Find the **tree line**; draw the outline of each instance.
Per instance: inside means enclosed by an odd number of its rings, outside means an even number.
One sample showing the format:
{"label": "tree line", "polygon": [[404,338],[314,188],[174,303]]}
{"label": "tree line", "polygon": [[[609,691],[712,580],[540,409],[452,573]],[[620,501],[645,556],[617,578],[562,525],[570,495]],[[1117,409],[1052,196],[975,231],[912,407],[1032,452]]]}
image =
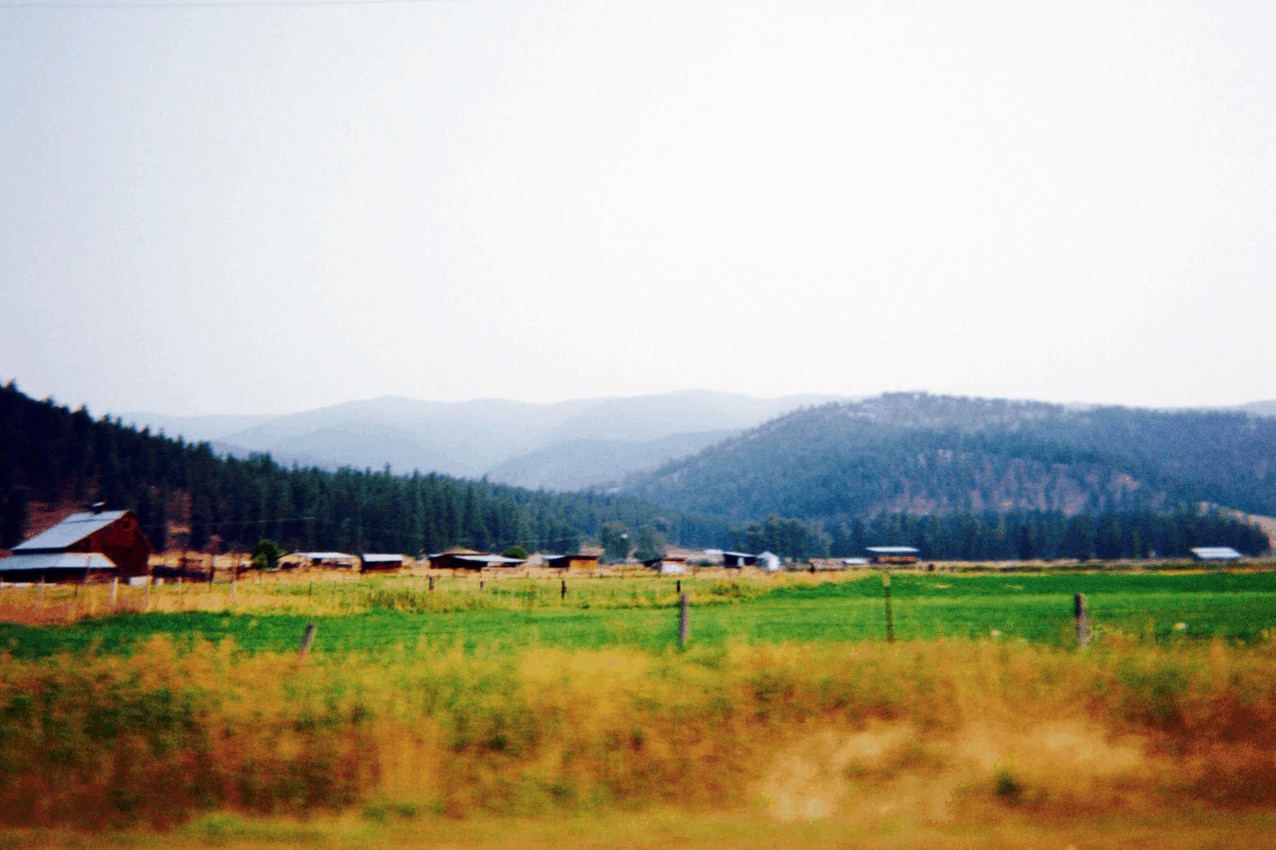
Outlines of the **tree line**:
{"label": "tree line", "polygon": [[80,505],[103,500],[109,509],[132,508],[154,548],[249,550],[259,539],[270,538],[291,550],[328,549],[412,553],[437,551],[452,546],[499,551],[515,544],[536,551],[571,553],[587,540],[597,540],[604,524],[614,520],[637,526],[659,525],[690,545],[714,545],[729,533],[724,521],[665,511],[635,498],[595,493],[550,493],[435,474],[394,475],[388,470],[285,468],[264,454],[244,459],[218,456],[207,443],[191,443],[123,425],[118,418],[95,418],[83,407],[73,411],[50,400],[36,401],[23,394],[11,380],[0,392],[0,547],[10,548],[26,536],[33,505]]}
{"label": "tree line", "polygon": [[1187,558],[1192,548],[1204,546],[1229,546],[1248,556],[1262,555],[1269,547],[1268,535],[1255,525],[1218,510],[1197,511],[1184,509],[1172,512],[1132,511],[1078,514],[1070,517],[1059,511],[1042,512],[1024,511],[1005,513],[919,515],[900,512],[884,513],[868,520],[849,518],[811,522],[772,516],[763,521],[750,522],[733,530],[732,547],[754,552],[767,550],[792,558],[863,556],[869,546],[910,546],[919,549],[923,559],[964,561],[983,560],[1104,560],[1153,557]]}

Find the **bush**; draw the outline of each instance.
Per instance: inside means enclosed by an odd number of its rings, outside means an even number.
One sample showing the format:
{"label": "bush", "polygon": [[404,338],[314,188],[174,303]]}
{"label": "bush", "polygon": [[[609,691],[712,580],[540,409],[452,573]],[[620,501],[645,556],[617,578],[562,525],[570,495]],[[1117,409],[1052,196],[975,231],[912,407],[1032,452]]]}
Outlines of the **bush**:
{"label": "bush", "polygon": [[253,567],[260,570],[273,570],[277,568],[280,559],[285,554],[282,548],[274,540],[266,539],[260,539],[254,548],[251,560]]}

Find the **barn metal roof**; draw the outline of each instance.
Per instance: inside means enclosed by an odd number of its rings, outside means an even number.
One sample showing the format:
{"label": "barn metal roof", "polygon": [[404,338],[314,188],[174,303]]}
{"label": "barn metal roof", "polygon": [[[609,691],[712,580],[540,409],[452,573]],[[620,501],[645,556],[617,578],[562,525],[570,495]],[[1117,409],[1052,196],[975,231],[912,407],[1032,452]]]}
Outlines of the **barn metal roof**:
{"label": "barn metal roof", "polygon": [[115,569],[116,565],[106,555],[99,553],[24,553],[0,560],[0,572],[35,570],[74,570],[78,571],[104,569]]}
{"label": "barn metal roof", "polygon": [[447,558],[473,563],[489,565],[518,564],[524,563],[524,559],[510,558],[492,554],[469,554],[437,553],[429,556],[431,560]]}
{"label": "barn metal roof", "polygon": [[395,554],[366,554],[362,556],[365,562],[378,563],[383,563],[400,562],[404,561],[404,556]]}
{"label": "barn metal roof", "polygon": [[1242,554],[1233,548],[1229,547],[1198,547],[1190,550],[1194,556],[1201,560],[1237,560],[1243,558]]}
{"label": "barn metal roof", "polygon": [[898,546],[887,546],[883,547],[866,547],[867,551],[880,554],[917,554],[920,550],[912,547]]}
{"label": "barn metal roof", "polygon": [[18,552],[56,551],[63,550],[124,517],[129,512],[121,510],[96,513],[86,512],[74,514],[66,518],[59,524],[16,546],[13,551]]}

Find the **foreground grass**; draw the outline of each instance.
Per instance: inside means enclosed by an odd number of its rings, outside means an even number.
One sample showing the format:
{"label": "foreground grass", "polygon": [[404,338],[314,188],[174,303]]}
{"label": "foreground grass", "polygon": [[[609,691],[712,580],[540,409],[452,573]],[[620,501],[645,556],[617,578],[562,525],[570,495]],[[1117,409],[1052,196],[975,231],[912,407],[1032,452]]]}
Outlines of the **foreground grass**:
{"label": "foreground grass", "polygon": [[230,644],[180,647],[158,636],[130,655],[53,656],[34,660],[0,658],[0,819],[12,825],[105,827],[174,825],[209,811],[292,816],[355,812],[375,820],[579,814],[607,816],[631,810],[740,811],[793,823],[845,819],[866,808],[889,813],[904,800],[927,823],[959,822],[959,813],[986,807],[1068,817],[1106,812],[1121,816],[1182,805],[1270,806],[1276,803],[1276,659],[1269,644],[1246,649],[1217,642],[1165,646],[1112,642],[1085,652],[1007,642],[952,640],[904,643],[736,645],[657,653],[634,650],[484,649],[392,658],[329,654],[299,664],[291,655],[239,653]]}

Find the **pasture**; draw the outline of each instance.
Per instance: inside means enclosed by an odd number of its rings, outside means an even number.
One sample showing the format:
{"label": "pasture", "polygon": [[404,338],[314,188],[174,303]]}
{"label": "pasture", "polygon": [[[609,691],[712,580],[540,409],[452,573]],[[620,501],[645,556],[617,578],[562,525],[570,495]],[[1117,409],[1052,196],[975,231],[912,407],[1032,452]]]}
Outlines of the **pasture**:
{"label": "pasture", "polygon": [[[894,574],[891,585],[895,643],[885,641],[883,582],[876,573],[684,578],[691,604],[690,641],[677,646],[678,589],[672,577],[569,577],[565,598],[558,578],[439,578],[432,591],[423,576],[264,578],[227,585],[119,589],[113,602],[104,587],[0,590],[0,739],[0,842],[7,846],[95,846],[100,837],[135,846],[541,847],[776,846],[834,847],[1263,846],[1276,803],[1276,574],[1222,571],[1166,574]],[[1093,642],[1077,648],[1071,604],[1075,592],[1089,598]],[[302,631],[312,621],[319,628],[309,656],[297,656]]]}
{"label": "pasture", "polygon": [[[749,643],[872,641],[886,638],[884,593],[881,578],[873,572],[740,578],[568,577],[565,597],[558,577],[484,579],[471,576],[439,578],[433,591],[421,576],[263,578],[239,582],[233,594],[229,584],[120,588],[112,606],[105,587],[44,589],[43,609],[36,609],[34,588],[0,590],[0,612],[9,614],[0,625],[0,647],[17,658],[62,651],[126,652],[140,640],[163,634],[179,641],[231,639],[242,650],[284,652],[295,648],[308,621],[318,624],[317,652],[435,651],[455,646],[543,646],[569,649],[620,646],[659,652],[676,644],[678,586],[690,597],[692,643],[703,646]],[[898,640],[989,637],[1063,646],[1074,642],[1073,595],[1087,595],[1094,639],[1165,641],[1213,639],[1253,643],[1276,631],[1276,572],[1213,572],[1185,573],[951,574],[895,573],[891,588],[893,631]]]}

